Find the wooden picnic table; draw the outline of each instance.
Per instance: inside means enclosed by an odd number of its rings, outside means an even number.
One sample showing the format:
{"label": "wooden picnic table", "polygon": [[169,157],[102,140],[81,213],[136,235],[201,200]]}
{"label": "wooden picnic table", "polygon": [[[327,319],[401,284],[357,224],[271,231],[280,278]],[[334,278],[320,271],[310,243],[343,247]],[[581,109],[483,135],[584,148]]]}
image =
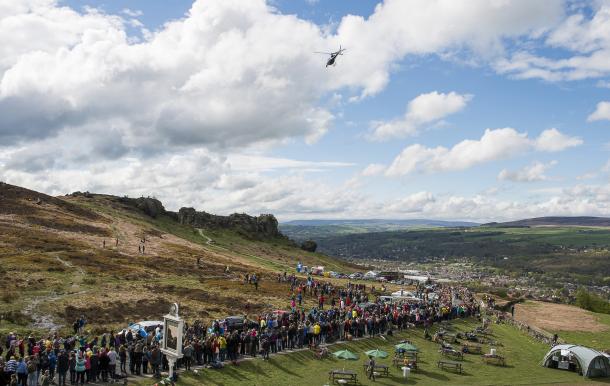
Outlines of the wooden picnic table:
{"label": "wooden picnic table", "polygon": [[329,373],[329,379],[333,385],[337,380],[344,380],[348,382],[346,383],[351,383],[358,384],[357,374],[355,371],[347,370],[331,370]]}
{"label": "wooden picnic table", "polygon": [[496,354],[483,354],[482,357],[482,361],[487,364],[495,362],[497,364],[504,366],[506,365],[504,357],[500,355]]}
{"label": "wooden picnic table", "polygon": [[463,343],[463,352],[466,352],[472,354],[482,354],[482,347],[479,345],[473,344],[469,344],[465,343],[464,345]]}
{"label": "wooden picnic table", "polygon": [[441,347],[439,351],[443,356],[449,357],[453,357],[457,359],[463,360],[463,353],[454,349],[452,349]]}
{"label": "wooden picnic table", "polygon": [[442,359],[437,362],[437,367],[444,369],[447,368],[451,368],[460,373],[462,373],[463,369],[462,364],[463,363],[454,361]]}
{"label": "wooden picnic table", "polygon": [[[389,366],[381,364],[376,364],[373,370],[375,372],[379,373],[380,376],[384,376],[389,377]],[[366,373],[368,370],[368,363],[364,362],[363,367]]]}
{"label": "wooden picnic table", "polygon": [[[397,357],[395,356],[392,362],[394,366],[395,366],[400,369],[401,368],[405,366],[404,359],[404,357]],[[414,370],[417,370],[418,366],[417,365],[417,360],[414,360],[410,359],[409,362],[409,367]]]}
{"label": "wooden picnic table", "polygon": [[413,360],[417,360],[418,358],[418,351],[408,351],[398,350],[400,351],[396,351],[395,356],[402,358],[406,357]]}

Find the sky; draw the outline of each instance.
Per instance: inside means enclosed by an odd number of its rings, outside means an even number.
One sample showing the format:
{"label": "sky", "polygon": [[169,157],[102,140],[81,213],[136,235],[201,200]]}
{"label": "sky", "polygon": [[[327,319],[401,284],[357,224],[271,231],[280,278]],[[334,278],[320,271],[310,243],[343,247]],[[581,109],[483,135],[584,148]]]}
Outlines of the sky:
{"label": "sky", "polygon": [[[0,180],[55,195],[84,191],[134,197],[155,196],[171,211],[184,206],[219,214],[238,212],[275,214],[279,220],[354,218],[418,218],[483,221],[501,221],[548,215],[610,216],[610,1],[510,0],[473,0],[465,4],[451,0],[193,0],[0,0]],[[326,67],[327,56],[315,52],[335,52],[340,46],[347,49],[334,66]]]}

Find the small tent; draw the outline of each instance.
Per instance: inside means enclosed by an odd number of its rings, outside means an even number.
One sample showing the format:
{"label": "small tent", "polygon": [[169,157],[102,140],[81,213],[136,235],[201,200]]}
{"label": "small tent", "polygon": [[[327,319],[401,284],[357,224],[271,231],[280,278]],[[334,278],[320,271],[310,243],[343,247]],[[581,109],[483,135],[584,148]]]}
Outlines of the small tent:
{"label": "small tent", "polygon": [[600,377],[606,377],[610,376],[610,361],[604,354],[595,350],[582,346],[565,344],[554,346],[545,356],[542,365],[551,368],[557,368],[576,371],[589,378]]}

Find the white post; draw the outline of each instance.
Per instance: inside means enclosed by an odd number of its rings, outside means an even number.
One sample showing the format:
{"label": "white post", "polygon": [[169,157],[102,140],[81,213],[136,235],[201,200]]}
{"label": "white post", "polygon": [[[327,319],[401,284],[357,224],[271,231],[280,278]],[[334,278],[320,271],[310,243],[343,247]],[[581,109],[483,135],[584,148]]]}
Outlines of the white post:
{"label": "white post", "polygon": [[169,365],[169,378],[173,380],[174,378],[174,368],[176,361],[175,357],[167,356],[167,358]]}

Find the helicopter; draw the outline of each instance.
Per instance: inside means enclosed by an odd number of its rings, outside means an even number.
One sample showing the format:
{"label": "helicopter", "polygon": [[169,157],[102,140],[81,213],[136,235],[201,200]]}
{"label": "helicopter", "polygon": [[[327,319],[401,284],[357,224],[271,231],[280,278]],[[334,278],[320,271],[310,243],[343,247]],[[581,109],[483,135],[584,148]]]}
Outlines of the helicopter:
{"label": "helicopter", "polygon": [[314,53],[330,55],[330,57],[326,63],[326,67],[331,66],[335,66],[336,64],[336,60],[339,55],[343,55],[343,52],[347,50],[340,47],[339,50],[334,52],[314,52]]}

